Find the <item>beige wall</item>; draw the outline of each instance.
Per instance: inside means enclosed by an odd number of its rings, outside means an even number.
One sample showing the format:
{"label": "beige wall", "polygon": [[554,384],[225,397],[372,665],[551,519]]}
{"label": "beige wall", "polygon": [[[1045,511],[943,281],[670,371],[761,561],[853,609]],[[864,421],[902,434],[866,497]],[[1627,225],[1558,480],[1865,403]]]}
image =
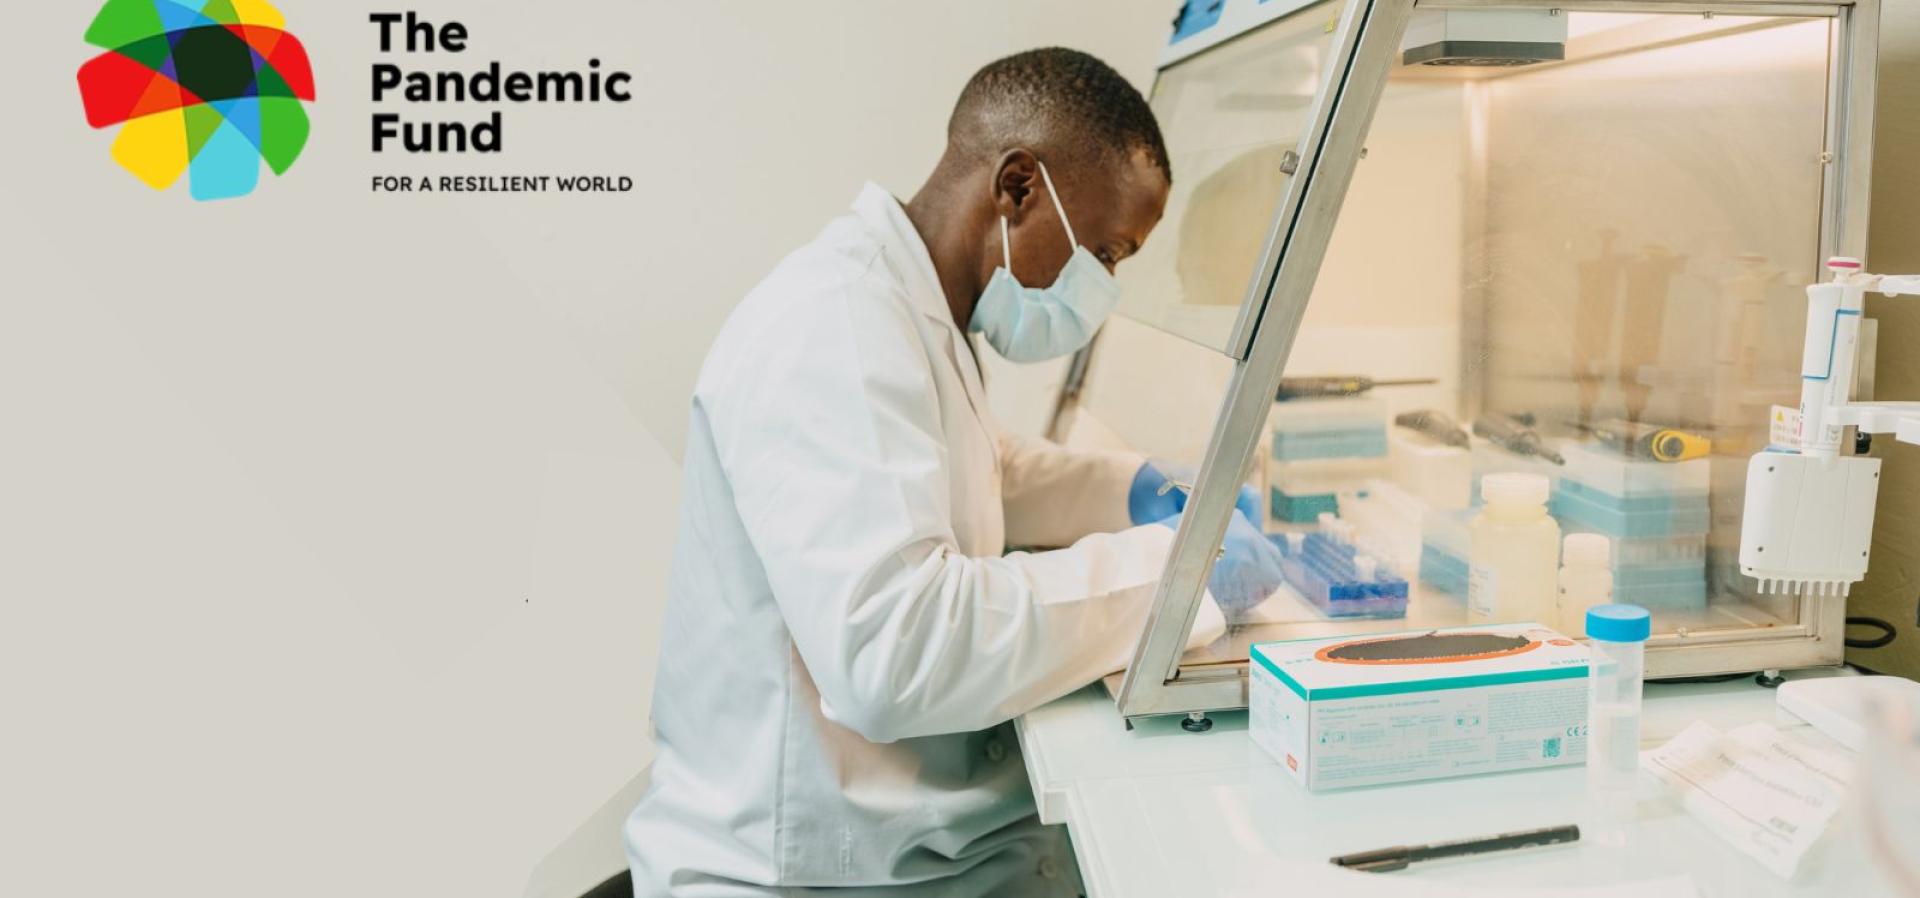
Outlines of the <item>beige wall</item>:
{"label": "beige wall", "polygon": [[[1052,42],[1090,49],[1146,84],[1175,0],[925,3],[843,0],[739,2],[275,0],[313,55],[320,87],[313,139],[294,171],[243,200],[208,205],[145,190],[108,160],[111,136],[86,128],[71,73],[94,52],[80,41],[97,2],[30,3],[8,11],[17,45],[0,58],[8,100],[6,176],[0,179],[0,690],[4,700],[0,895],[518,895],[531,868],[649,757],[645,718],[675,512],[686,403],[700,356],[729,308],[773,263],[845,207],[865,178],[910,194],[936,159],[948,105],[969,72],[994,56]],[[473,49],[443,65],[579,68],[593,55],[636,72],[640,99],[626,107],[524,107],[509,111],[506,155],[438,160],[369,154],[370,11],[400,8],[467,22]],[[640,190],[625,196],[375,197],[366,186],[372,174],[554,172],[632,174]]]}
{"label": "beige wall", "polygon": [[[1920,3],[1884,2],[1875,154],[1875,171],[1868,263],[1871,271],[1920,273]],[[1849,614],[1877,616],[1899,627],[1897,642],[1881,650],[1850,650],[1848,660],[1884,672],[1920,678],[1920,627],[1915,626],[1916,604],[1920,602],[1920,448],[1884,438],[1875,442],[1875,455],[1885,460],[1870,568],[1866,581],[1857,586],[1849,603]],[[1868,314],[1879,320],[1876,398],[1910,400],[1920,396],[1920,303],[1910,298],[1892,299],[1869,299]]]}

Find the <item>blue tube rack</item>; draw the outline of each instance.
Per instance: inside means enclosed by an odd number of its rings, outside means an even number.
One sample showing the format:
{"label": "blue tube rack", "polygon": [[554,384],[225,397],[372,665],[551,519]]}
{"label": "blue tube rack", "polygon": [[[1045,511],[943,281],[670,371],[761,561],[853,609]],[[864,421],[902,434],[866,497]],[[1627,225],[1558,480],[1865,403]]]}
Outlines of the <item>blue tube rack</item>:
{"label": "blue tube rack", "polygon": [[1284,534],[1270,534],[1268,538],[1276,545],[1282,555],[1282,570],[1288,583],[1301,595],[1331,618],[1396,618],[1405,616],[1409,593],[1409,583],[1384,564],[1377,565],[1373,579],[1362,580],[1355,562],[1356,550],[1351,544],[1340,542],[1328,534],[1315,532],[1305,535],[1297,552]]}

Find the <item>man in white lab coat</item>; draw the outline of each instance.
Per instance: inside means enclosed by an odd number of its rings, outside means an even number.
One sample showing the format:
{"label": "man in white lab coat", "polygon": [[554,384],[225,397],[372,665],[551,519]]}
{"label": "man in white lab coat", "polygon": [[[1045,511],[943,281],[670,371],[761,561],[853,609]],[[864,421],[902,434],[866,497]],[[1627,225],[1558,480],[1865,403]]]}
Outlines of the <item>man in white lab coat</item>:
{"label": "man in white lab coat", "polygon": [[[1078,877],[1061,831],[1039,825],[1010,719],[1124,666],[1141,631],[1175,531],[1154,521],[1184,501],[1143,487],[1166,481],[1134,454],[1080,452],[1000,431],[989,413],[969,329],[1014,360],[1053,357],[1083,345],[1114,303],[1111,268],[1139,248],[1162,215],[1171,179],[1165,147],[1146,101],[1113,70],[1084,53],[1048,48],[991,63],[968,83],[951,118],[948,149],[925,186],[905,206],[872,184],[810,244],[788,257],[734,310],[710,351],[693,395],[682,513],[653,711],[659,749],[649,790],[626,827],[637,894],[695,897],[793,895],[831,886],[869,895],[1077,895]],[[1230,588],[1262,594],[1278,582],[1254,535],[1217,567],[1242,575]],[[1219,610],[1205,602],[1200,630],[1218,632]],[[1060,549],[1007,553],[1020,545]]]}

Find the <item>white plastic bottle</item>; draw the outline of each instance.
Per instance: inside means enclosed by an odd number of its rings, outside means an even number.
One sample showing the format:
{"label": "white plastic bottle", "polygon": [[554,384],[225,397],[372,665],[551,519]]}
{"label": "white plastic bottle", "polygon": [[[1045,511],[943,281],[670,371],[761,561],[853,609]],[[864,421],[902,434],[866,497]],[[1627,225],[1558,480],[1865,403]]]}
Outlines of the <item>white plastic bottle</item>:
{"label": "white plastic bottle", "polygon": [[1482,479],[1483,510],[1470,521],[1470,569],[1468,599],[1469,623],[1502,623],[1527,621],[1550,625],[1557,622],[1557,564],[1560,545],[1559,525],[1546,511],[1550,483],[1543,475],[1522,473],[1489,474]]}
{"label": "white plastic bottle", "polygon": [[1585,627],[1588,608],[1612,603],[1613,579],[1610,564],[1611,542],[1605,535],[1588,533],[1566,534],[1563,545],[1559,580],[1557,629],[1567,636],[1580,637],[1586,635]]}

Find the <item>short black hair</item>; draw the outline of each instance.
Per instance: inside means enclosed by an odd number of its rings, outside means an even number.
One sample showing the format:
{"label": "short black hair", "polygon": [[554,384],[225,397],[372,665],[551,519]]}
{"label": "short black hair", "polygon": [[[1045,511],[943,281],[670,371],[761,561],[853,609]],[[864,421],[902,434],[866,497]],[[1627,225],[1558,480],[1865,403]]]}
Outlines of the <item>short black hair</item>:
{"label": "short black hair", "polygon": [[1145,98],[1113,68],[1090,54],[1066,48],[1050,47],[1026,51],[991,62],[973,75],[963,89],[950,119],[948,133],[950,146],[968,156],[988,160],[1021,145],[1040,152],[1110,161],[1143,151],[1171,183],[1171,168],[1161,130]]}

